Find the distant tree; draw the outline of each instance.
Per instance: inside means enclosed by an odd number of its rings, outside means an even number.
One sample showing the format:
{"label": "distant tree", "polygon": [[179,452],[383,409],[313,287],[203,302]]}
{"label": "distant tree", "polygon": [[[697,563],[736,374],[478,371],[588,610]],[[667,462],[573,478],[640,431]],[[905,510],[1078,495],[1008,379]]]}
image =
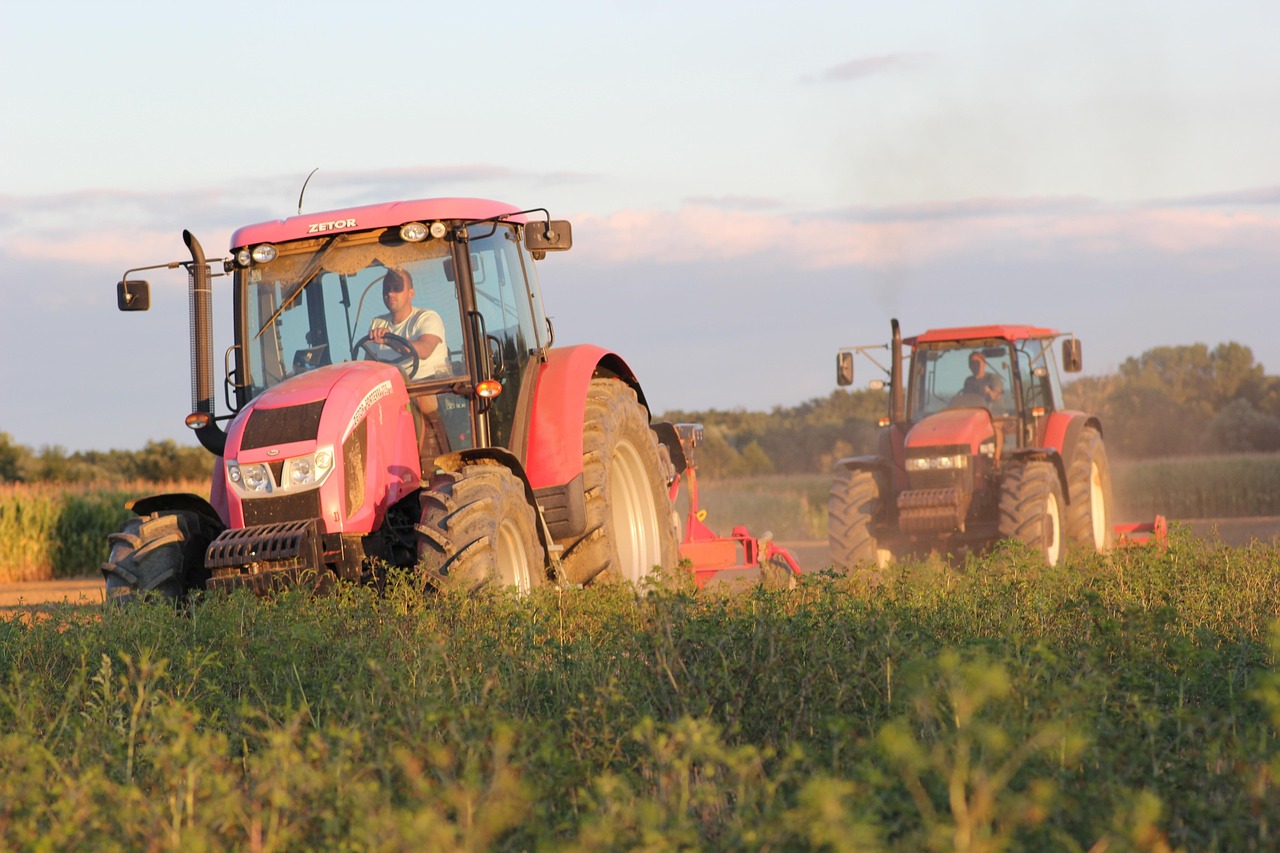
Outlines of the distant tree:
{"label": "distant tree", "polygon": [[20,482],[24,480],[24,470],[30,458],[30,453],[26,448],[13,444],[10,434],[0,432],[0,482]]}
{"label": "distant tree", "polygon": [[1280,419],[1260,412],[1247,399],[1237,398],[1222,408],[1210,422],[1206,435],[1206,450],[1219,452],[1272,452],[1280,450]]}

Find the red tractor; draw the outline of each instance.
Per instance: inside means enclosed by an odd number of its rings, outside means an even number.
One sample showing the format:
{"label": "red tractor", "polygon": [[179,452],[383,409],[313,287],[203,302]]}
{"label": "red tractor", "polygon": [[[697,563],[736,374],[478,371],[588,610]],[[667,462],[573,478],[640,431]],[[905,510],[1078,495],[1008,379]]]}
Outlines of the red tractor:
{"label": "red tractor", "polygon": [[[895,554],[981,551],[999,539],[1017,539],[1035,548],[1047,563],[1055,565],[1069,543],[1103,551],[1113,544],[1111,478],[1099,418],[1064,407],[1053,342],[1062,337],[1063,369],[1076,373],[1082,368],[1080,341],[1052,329],[1013,325],[936,329],[904,340],[894,319],[887,369],[872,356],[884,345],[842,349],[837,356],[837,384],[852,385],[854,352],[869,358],[888,373],[889,413],[882,421],[877,454],[840,459],[828,506],[830,558],[837,569],[847,570],[862,564],[882,565]],[[909,380],[903,385],[904,348],[910,353]]]}
{"label": "red tractor", "polygon": [[[323,587],[337,579],[380,583],[390,567],[415,568],[433,585],[508,584],[524,591],[551,581],[584,585],[608,576],[638,584],[655,566],[674,567],[678,561],[677,522],[669,494],[683,457],[674,428],[652,429],[645,393],[620,355],[592,344],[555,348],[532,262],[572,246],[570,223],[487,200],[451,198],[396,202],[307,215],[242,227],[232,236],[229,259],[207,260],[197,239],[183,232],[191,260],[129,270],[116,287],[121,311],[147,310],[150,286],[128,275],[146,269],[186,267],[191,304],[193,405],[186,423],[215,458],[209,501],[192,494],[164,494],[137,500],[103,567],[109,600],[152,591],[178,598],[193,590],[245,587],[263,593],[304,581]],[[234,342],[225,355],[225,414],[214,414],[212,278],[230,276]]]}

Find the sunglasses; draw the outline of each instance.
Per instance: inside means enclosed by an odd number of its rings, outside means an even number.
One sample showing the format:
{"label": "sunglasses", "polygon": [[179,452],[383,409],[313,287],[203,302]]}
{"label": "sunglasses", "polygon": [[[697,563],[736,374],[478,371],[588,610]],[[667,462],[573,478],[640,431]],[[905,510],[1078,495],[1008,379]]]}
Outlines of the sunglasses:
{"label": "sunglasses", "polygon": [[399,281],[389,282],[384,280],[383,287],[384,292],[400,292],[406,289],[404,281]]}

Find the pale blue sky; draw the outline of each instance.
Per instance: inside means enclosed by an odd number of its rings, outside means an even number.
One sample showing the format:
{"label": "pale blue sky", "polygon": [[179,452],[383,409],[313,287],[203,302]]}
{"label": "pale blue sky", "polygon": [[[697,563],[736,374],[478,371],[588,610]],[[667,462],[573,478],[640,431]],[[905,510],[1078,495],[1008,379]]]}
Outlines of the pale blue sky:
{"label": "pale blue sky", "polygon": [[171,2],[0,2],[0,267],[7,307],[0,322],[11,356],[0,364],[0,430],[29,447],[136,448],[152,437],[193,442],[180,424],[190,405],[185,294],[181,274],[152,273],[154,309],[147,316],[116,313],[114,283],[126,268],[182,259],[181,230],[190,228],[216,256],[237,225],[294,214],[303,178],[318,166],[306,193],[306,210],[439,195],[489,196],[575,220],[575,250],[541,265],[542,284],[560,343],[588,341],[615,348],[635,367],[655,409],[770,408],[830,394],[837,347],[883,340],[894,315],[908,333],[939,325],[1020,321],[1072,330],[1084,340],[1087,373],[1107,370],[1158,344],[1244,342],[1272,374],[1280,371],[1280,342],[1272,329],[1280,245],[1280,5],[1273,2],[838,2],[381,4],[232,2],[188,8]]}

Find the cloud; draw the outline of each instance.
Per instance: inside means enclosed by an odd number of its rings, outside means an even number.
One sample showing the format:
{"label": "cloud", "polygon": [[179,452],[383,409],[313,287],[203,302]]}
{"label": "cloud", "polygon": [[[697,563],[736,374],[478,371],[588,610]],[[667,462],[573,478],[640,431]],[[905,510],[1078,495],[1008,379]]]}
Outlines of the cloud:
{"label": "cloud", "polygon": [[933,58],[931,54],[923,53],[893,53],[857,58],[825,69],[817,75],[816,81],[826,83],[842,83],[887,73],[917,68],[928,63]]}
{"label": "cloud", "polygon": [[1188,197],[1176,200],[1174,203],[1181,206],[1206,206],[1229,205],[1267,206],[1280,204],[1280,186],[1268,186],[1244,190],[1215,193]]}
{"label": "cloud", "polygon": [[782,202],[775,198],[744,196],[727,195],[718,197],[700,196],[686,198],[685,203],[692,205],[718,208],[728,210],[753,211],[775,209],[782,207]]}
{"label": "cloud", "polygon": [[1107,206],[1089,199],[1057,199],[979,199],[939,204],[854,209],[799,215],[756,210],[731,210],[687,203],[675,211],[627,210],[604,215],[580,213],[575,224],[578,250],[604,261],[623,263],[642,258],[677,263],[767,255],[783,257],[802,269],[818,269],[845,266],[877,268],[917,264],[990,251],[1029,257],[1064,248],[1097,255],[1150,247],[1171,254],[1215,248],[1246,248],[1272,254],[1280,250],[1280,215],[1183,209]]}

